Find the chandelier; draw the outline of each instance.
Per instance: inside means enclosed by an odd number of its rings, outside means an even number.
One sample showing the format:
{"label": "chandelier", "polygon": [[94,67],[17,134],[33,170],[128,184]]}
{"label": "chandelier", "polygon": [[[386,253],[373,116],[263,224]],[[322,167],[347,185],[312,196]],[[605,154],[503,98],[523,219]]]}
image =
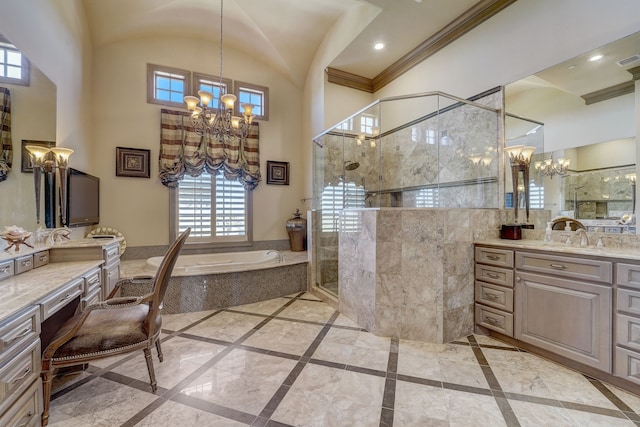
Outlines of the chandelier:
{"label": "chandelier", "polygon": [[552,157],[543,161],[538,161],[534,163],[535,170],[545,176],[549,176],[551,178],[555,175],[563,176],[567,173],[570,162],[570,159],[560,158],[554,161],[553,156]]}
{"label": "chandelier", "polygon": [[218,106],[215,108],[208,106],[215,98],[213,94],[204,90],[198,90],[198,97],[192,96],[185,96],[184,101],[187,105],[187,109],[192,112],[191,117],[191,122],[197,135],[211,134],[214,138],[218,140],[224,137],[237,137],[243,139],[247,137],[254,116],[252,112],[254,107],[253,104],[246,103],[240,104],[243,110],[242,117],[233,115],[234,105],[237,98],[232,94],[226,94],[222,95],[223,83],[223,8],[224,0],[221,0],[220,15],[220,70],[219,75],[220,81],[219,88],[221,96],[218,101]]}

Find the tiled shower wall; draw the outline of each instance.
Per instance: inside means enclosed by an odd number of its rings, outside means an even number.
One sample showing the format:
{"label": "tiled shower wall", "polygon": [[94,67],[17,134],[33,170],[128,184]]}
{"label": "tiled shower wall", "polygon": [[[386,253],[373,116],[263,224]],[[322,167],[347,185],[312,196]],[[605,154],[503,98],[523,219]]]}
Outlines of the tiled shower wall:
{"label": "tiled shower wall", "polygon": [[[393,209],[383,208],[352,211],[358,216],[359,229],[355,231],[341,231],[339,242],[339,311],[367,330],[378,335],[436,343],[445,343],[472,333],[474,322],[474,264],[473,241],[477,239],[497,238],[500,225],[507,222],[513,215],[511,211],[488,209]],[[539,230],[549,218],[549,211],[532,211],[532,219]]]}

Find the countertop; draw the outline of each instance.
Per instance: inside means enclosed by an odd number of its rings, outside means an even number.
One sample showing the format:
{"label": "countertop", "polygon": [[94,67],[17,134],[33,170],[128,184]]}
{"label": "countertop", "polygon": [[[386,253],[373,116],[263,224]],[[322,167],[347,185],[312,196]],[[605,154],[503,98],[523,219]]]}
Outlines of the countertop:
{"label": "countertop", "polygon": [[16,252],[14,248],[0,251],[0,262],[32,254],[46,250],[61,248],[76,248],[99,247],[108,245],[115,241],[119,241],[123,239],[115,237],[111,239],[100,238],[100,239],[87,238],[85,239],[67,240],[53,244],[39,243],[33,244],[33,249],[25,245],[20,245],[20,249]]}
{"label": "countertop", "polygon": [[560,254],[570,254],[583,255],[597,257],[623,259],[636,261],[640,261],[640,249],[633,247],[596,247],[593,245],[582,247],[578,245],[568,245],[564,243],[556,242],[547,243],[541,240],[528,240],[488,239],[473,242],[476,244],[516,249],[534,250],[550,252],[554,252]]}
{"label": "countertop", "polygon": [[52,263],[0,281],[0,323],[27,307],[38,302],[72,280],[82,276],[102,264],[103,260],[93,260],[91,261],[84,261],[57,263]]}

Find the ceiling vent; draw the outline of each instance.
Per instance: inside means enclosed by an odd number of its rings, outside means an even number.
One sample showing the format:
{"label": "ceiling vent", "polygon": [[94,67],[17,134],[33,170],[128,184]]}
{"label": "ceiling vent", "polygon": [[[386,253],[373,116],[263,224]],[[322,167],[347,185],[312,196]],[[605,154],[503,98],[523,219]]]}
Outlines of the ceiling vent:
{"label": "ceiling vent", "polygon": [[634,67],[632,66],[640,65],[640,54],[635,54],[631,56],[617,61],[616,60],[617,65],[623,68]]}

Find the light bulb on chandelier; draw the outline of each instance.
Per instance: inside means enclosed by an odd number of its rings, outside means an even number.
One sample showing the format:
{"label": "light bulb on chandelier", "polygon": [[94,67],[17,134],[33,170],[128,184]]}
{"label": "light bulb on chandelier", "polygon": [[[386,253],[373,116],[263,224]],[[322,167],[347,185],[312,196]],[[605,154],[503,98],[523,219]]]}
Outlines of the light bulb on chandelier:
{"label": "light bulb on chandelier", "polygon": [[[250,126],[255,116],[252,111],[255,105],[248,103],[241,103],[243,117],[233,116],[234,107],[237,97],[232,94],[225,94],[220,97],[217,108],[210,107],[211,102],[215,99],[213,94],[204,90],[198,90],[198,97],[192,96],[185,96],[184,101],[187,105],[187,109],[192,112],[191,117],[191,122],[196,133],[200,135],[211,134],[217,139],[225,137],[232,137],[247,138]],[[224,87],[223,82],[223,10],[224,0],[221,0],[220,17],[220,66],[219,79],[220,77],[219,89],[221,94]]]}

